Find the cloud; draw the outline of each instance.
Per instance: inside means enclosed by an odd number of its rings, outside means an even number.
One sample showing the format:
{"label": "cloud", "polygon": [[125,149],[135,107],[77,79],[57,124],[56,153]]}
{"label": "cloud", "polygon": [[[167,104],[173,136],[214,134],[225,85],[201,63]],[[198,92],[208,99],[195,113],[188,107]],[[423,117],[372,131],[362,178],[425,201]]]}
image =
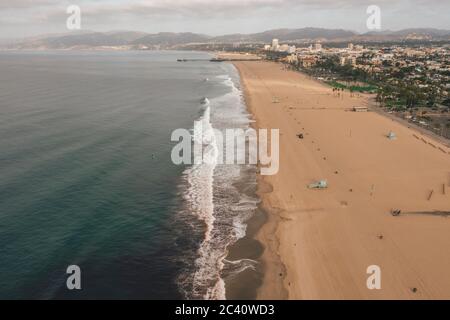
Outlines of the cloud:
{"label": "cloud", "polygon": [[[357,6],[366,6],[370,4],[376,4],[380,5],[393,3],[393,0],[377,0],[373,1],[349,0],[126,0],[74,0],[70,1],[66,0],[2,0],[0,3],[0,9],[15,9],[35,11],[40,11],[44,9],[51,11],[56,8],[58,8],[72,4],[77,4],[88,14],[98,14],[115,12],[119,14],[144,14],[179,13],[197,15],[206,13],[211,15],[220,14],[224,12],[247,13],[252,10],[268,8],[276,9],[283,8],[305,7],[318,9],[343,8],[347,8]],[[433,3],[439,3],[439,0],[400,0],[399,2],[403,2],[407,5],[415,5],[420,4],[429,6]]]}
{"label": "cloud", "polygon": [[379,5],[382,9],[382,13],[394,22],[395,26],[412,27],[418,23],[424,25],[450,27],[446,17],[450,5],[449,1],[433,0],[0,0],[0,35],[20,27],[23,33],[45,29],[59,31],[64,27],[67,16],[65,9],[72,4],[80,5],[85,26],[92,29],[122,29],[139,28],[144,31],[170,27],[169,21],[179,28],[184,21],[183,29],[191,31],[205,29],[209,32],[216,32],[208,29],[208,21],[215,21],[222,26],[213,26],[217,32],[237,31],[242,26],[250,29],[249,23],[253,23],[253,29],[266,29],[270,27],[320,25],[339,28],[357,28],[363,24],[366,6],[373,4]]}
{"label": "cloud", "polygon": [[[319,10],[344,9],[367,6],[372,1],[350,0],[102,0],[1,0],[0,5],[3,12],[0,12],[0,17],[13,15],[30,17],[33,19],[38,17],[40,21],[45,20],[59,20],[64,9],[67,5],[75,4],[81,7],[83,15],[104,19],[113,16],[117,17],[130,16],[142,17],[167,16],[177,16],[201,18],[210,18],[228,15],[231,19],[236,16],[255,14],[264,10],[272,10],[276,12],[294,10],[301,8],[308,10]],[[393,3],[392,0],[375,0],[378,5]],[[422,3],[424,0],[405,0],[411,3]],[[431,2],[439,0],[427,0]]]}
{"label": "cloud", "polygon": [[7,9],[31,9],[41,7],[59,5],[57,4],[62,2],[63,1],[53,0],[2,0],[0,3],[0,9],[4,10]]}

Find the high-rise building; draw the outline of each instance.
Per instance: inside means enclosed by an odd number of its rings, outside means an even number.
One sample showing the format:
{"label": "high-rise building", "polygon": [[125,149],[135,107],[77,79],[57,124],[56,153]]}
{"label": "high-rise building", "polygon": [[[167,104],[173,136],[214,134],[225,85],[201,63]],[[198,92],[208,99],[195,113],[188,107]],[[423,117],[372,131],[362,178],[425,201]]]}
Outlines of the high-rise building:
{"label": "high-rise building", "polygon": [[316,43],[315,46],[315,50],[317,51],[321,51],[322,49],[322,44],[320,43]]}
{"label": "high-rise building", "polygon": [[274,51],[278,51],[279,47],[279,40],[277,39],[273,39],[272,42],[272,50]]}
{"label": "high-rise building", "polygon": [[354,49],[354,45],[351,43],[349,43],[348,46],[348,50],[352,51]]}

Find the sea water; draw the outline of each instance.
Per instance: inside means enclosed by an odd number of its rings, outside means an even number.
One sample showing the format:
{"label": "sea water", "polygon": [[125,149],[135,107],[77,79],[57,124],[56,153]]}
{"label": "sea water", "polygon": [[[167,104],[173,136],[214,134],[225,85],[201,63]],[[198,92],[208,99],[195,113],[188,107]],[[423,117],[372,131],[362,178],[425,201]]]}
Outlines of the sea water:
{"label": "sea water", "polygon": [[[246,235],[247,222],[255,212],[258,201],[254,194],[256,186],[256,172],[254,167],[245,165],[217,165],[215,161],[193,166],[175,166],[170,159],[171,151],[176,142],[170,141],[172,131],[179,128],[193,129],[194,121],[203,121],[206,137],[191,137],[204,142],[204,149],[216,150],[213,129],[246,128],[251,124],[243,99],[238,74],[230,63],[208,63],[209,54],[192,52],[68,52],[0,52],[0,298],[71,299],[220,299],[228,297],[226,280],[232,274],[255,269],[258,262],[251,259],[227,260],[227,248]],[[69,291],[66,286],[68,265],[77,265],[81,268],[82,291]],[[185,59],[205,59],[205,61],[176,62]]]}

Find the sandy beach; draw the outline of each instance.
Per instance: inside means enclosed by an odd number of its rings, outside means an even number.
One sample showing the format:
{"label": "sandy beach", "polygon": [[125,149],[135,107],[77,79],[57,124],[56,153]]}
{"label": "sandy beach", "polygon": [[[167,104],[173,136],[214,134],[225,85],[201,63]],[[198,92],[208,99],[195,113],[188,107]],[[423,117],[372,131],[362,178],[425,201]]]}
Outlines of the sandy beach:
{"label": "sandy beach", "polygon": [[[284,70],[280,63],[244,61],[234,63],[240,72],[247,105],[259,128],[280,129],[280,170],[278,175],[259,177],[259,192],[268,220],[255,236],[265,247],[262,259],[265,271],[263,283],[258,292],[258,299],[450,299],[450,219],[438,215],[420,214],[437,210],[450,212],[450,150],[445,146],[401,124],[374,112],[351,112],[346,110],[355,106],[368,106],[368,97],[351,97],[347,91],[342,98],[334,95],[331,88],[297,72]],[[366,283],[368,277],[367,268],[374,264],[381,268],[381,290],[368,290]],[[325,178],[329,185],[327,190],[309,190],[306,185]],[[392,209],[402,210],[402,214],[396,218],[390,214]],[[394,141],[386,138],[391,130],[397,137]],[[305,135],[303,141],[296,136],[301,133]]]}

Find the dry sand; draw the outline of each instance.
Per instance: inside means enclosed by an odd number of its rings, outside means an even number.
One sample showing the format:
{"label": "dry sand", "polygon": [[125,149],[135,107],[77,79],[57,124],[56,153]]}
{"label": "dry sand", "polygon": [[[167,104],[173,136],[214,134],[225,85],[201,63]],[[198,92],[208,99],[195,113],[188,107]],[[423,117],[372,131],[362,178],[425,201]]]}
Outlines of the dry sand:
{"label": "dry sand", "polygon": [[[438,216],[402,214],[398,217],[391,216],[390,209],[397,208],[406,212],[415,211],[450,210],[450,150],[446,147],[423,136],[415,131],[374,112],[362,113],[347,112],[346,108],[368,105],[368,97],[352,97],[346,92],[343,98],[333,96],[332,89],[297,72],[283,70],[282,65],[268,62],[234,62],[240,73],[248,106],[255,118],[257,128],[280,128],[280,172],[274,176],[259,177],[260,195],[270,220],[261,229],[257,237],[265,246],[263,257],[265,272],[263,284],[258,293],[259,299],[426,299],[430,298],[450,299],[450,219]],[[365,272],[370,265],[381,266],[381,290],[369,290],[365,284],[369,275]],[[306,185],[320,179],[327,179],[330,187],[326,190],[309,190]],[[396,140],[390,140],[385,136],[392,130],[399,136]],[[304,141],[296,137],[298,133],[306,134]],[[444,183],[446,187],[446,195],[442,190]]]}

